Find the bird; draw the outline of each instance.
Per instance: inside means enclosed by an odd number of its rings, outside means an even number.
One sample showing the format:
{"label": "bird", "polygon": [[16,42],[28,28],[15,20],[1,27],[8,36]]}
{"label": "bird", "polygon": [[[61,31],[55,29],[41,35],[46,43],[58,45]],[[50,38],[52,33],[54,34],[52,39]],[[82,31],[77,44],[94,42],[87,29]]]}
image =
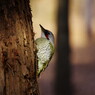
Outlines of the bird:
{"label": "bird", "polygon": [[41,30],[41,37],[36,39],[35,43],[36,41],[37,55],[37,76],[39,77],[42,71],[43,71],[47,68],[49,63],[51,59],[54,54],[55,49],[54,46],[54,36],[52,32],[46,29],[40,24],[39,23]]}

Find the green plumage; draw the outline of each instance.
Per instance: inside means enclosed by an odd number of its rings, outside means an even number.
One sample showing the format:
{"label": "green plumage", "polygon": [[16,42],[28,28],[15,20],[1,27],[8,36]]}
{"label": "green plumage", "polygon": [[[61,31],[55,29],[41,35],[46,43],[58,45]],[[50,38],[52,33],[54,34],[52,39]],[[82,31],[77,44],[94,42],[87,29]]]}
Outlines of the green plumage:
{"label": "green plumage", "polygon": [[34,42],[36,42],[37,50],[38,64],[38,68],[37,75],[39,76],[41,72],[45,70],[49,63],[54,53],[54,45],[52,45],[52,43],[48,40],[45,38],[39,38]]}

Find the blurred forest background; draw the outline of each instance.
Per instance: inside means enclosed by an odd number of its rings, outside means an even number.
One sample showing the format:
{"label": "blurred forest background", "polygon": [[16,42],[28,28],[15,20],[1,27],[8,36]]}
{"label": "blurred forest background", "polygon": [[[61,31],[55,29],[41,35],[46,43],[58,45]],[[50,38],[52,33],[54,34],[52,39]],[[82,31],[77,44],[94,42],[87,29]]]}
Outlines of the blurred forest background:
{"label": "blurred forest background", "polygon": [[[72,95],[91,95],[95,95],[95,25],[95,0],[69,0],[69,1],[69,3],[67,2],[68,0],[31,0],[31,4],[33,19],[32,17],[33,23],[33,25],[35,34],[35,38],[36,38],[40,37],[40,33],[41,33],[40,29],[39,24],[43,25],[46,29],[50,30],[54,33],[55,37],[55,44],[56,52],[51,61],[50,64],[46,70],[44,71],[39,80],[39,86],[41,95],[57,95],[59,94],[56,94],[57,83],[55,82],[59,82],[60,86],[61,89],[62,87],[64,92],[64,88],[63,85],[67,87],[66,88],[68,93],[69,91],[70,93],[68,94],[65,93],[64,95],[71,95],[72,92]],[[59,63],[58,62],[60,58],[65,57],[63,56],[58,56],[60,52],[58,50],[61,48],[60,47],[63,47],[64,43],[59,45],[58,34],[59,32],[60,34],[60,26],[58,22],[59,19],[60,21],[59,17],[63,18],[63,22],[64,20],[64,18],[68,19],[68,26],[70,26],[65,28],[68,28],[69,30],[68,36],[69,41],[70,42],[65,45],[68,45],[69,44],[70,48],[70,52],[66,52],[70,54],[70,56],[69,61],[66,62],[71,63],[66,68],[71,72],[65,77],[70,78],[71,86],[67,86],[66,85],[70,85],[68,83],[66,84],[62,83],[62,85],[60,84],[60,80],[58,81],[57,68]],[[58,11],[60,11],[60,8],[65,8],[63,7],[59,7],[62,6],[61,1],[65,7],[66,6],[70,9],[69,10],[65,9],[64,11],[63,9],[63,14],[67,13],[65,11],[67,10],[68,14],[67,18],[66,17],[63,16],[65,15],[60,16],[58,16],[62,14]],[[64,76],[63,79],[64,82],[65,76],[63,72],[64,72],[63,70],[62,73],[58,73],[61,75],[59,76]],[[62,52],[62,54],[66,53],[64,49]],[[63,42],[65,36],[63,35]],[[64,48],[68,51],[69,51],[66,47]],[[66,73],[68,73],[68,70],[65,72]],[[65,26],[63,24],[63,29]],[[63,64],[62,66],[65,66],[63,62]],[[63,93],[61,94],[58,95],[63,95]],[[68,3],[68,5],[64,5],[66,4]],[[63,68],[61,67],[59,68],[61,69]],[[65,24],[65,22],[62,23]],[[68,54],[67,57],[69,57]],[[69,75],[70,73],[70,76],[67,76]],[[64,28],[63,31],[64,33]],[[70,80],[66,81],[67,82]],[[71,89],[72,91],[69,90]]]}

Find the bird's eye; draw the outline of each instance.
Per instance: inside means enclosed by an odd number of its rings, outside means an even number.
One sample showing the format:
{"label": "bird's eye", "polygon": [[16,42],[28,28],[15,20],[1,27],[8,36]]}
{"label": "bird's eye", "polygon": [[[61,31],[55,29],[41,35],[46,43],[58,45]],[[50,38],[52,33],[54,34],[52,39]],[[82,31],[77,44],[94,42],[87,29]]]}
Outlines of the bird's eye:
{"label": "bird's eye", "polygon": [[49,35],[50,35],[49,31],[48,34]]}
{"label": "bird's eye", "polygon": [[50,34],[47,29],[45,32],[46,35],[50,35]]}

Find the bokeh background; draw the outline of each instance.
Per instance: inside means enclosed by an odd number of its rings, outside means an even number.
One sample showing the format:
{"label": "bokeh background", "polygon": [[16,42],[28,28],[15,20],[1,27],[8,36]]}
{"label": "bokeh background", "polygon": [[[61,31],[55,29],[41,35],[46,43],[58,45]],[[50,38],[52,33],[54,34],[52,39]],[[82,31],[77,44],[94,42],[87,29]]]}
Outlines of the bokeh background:
{"label": "bokeh background", "polygon": [[[70,81],[71,83],[70,89],[68,89],[67,88],[68,93],[71,88],[72,91],[70,93],[72,94],[64,94],[65,95],[95,95],[95,0],[69,0],[68,9],[69,7],[68,14],[68,19],[69,37],[69,45],[70,49],[69,56],[70,54],[68,61],[69,59],[70,67]],[[32,11],[33,19],[32,17],[33,22],[33,26],[35,34],[35,39],[41,36],[41,31],[39,25],[40,24],[50,31],[52,31],[55,37],[55,46],[56,50],[54,55],[48,67],[41,75],[41,76],[38,81],[39,81],[39,86],[41,95],[57,95],[56,92],[57,85],[56,82],[61,82],[56,79],[58,72],[57,74],[58,58],[58,52],[57,50],[59,41],[57,37],[58,37],[58,22],[59,6],[61,6],[62,5],[58,2],[64,1],[63,2],[67,0],[29,0],[31,1],[30,3]],[[68,85],[68,83],[66,84],[62,84],[64,85]],[[63,80],[63,82],[65,78],[64,76]],[[60,74],[63,76],[63,73]],[[64,95],[63,94],[59,94],[60,95]],[[62,53],[64,53],[63,50]],[[62,87],[62,85],[59,86]]]}

